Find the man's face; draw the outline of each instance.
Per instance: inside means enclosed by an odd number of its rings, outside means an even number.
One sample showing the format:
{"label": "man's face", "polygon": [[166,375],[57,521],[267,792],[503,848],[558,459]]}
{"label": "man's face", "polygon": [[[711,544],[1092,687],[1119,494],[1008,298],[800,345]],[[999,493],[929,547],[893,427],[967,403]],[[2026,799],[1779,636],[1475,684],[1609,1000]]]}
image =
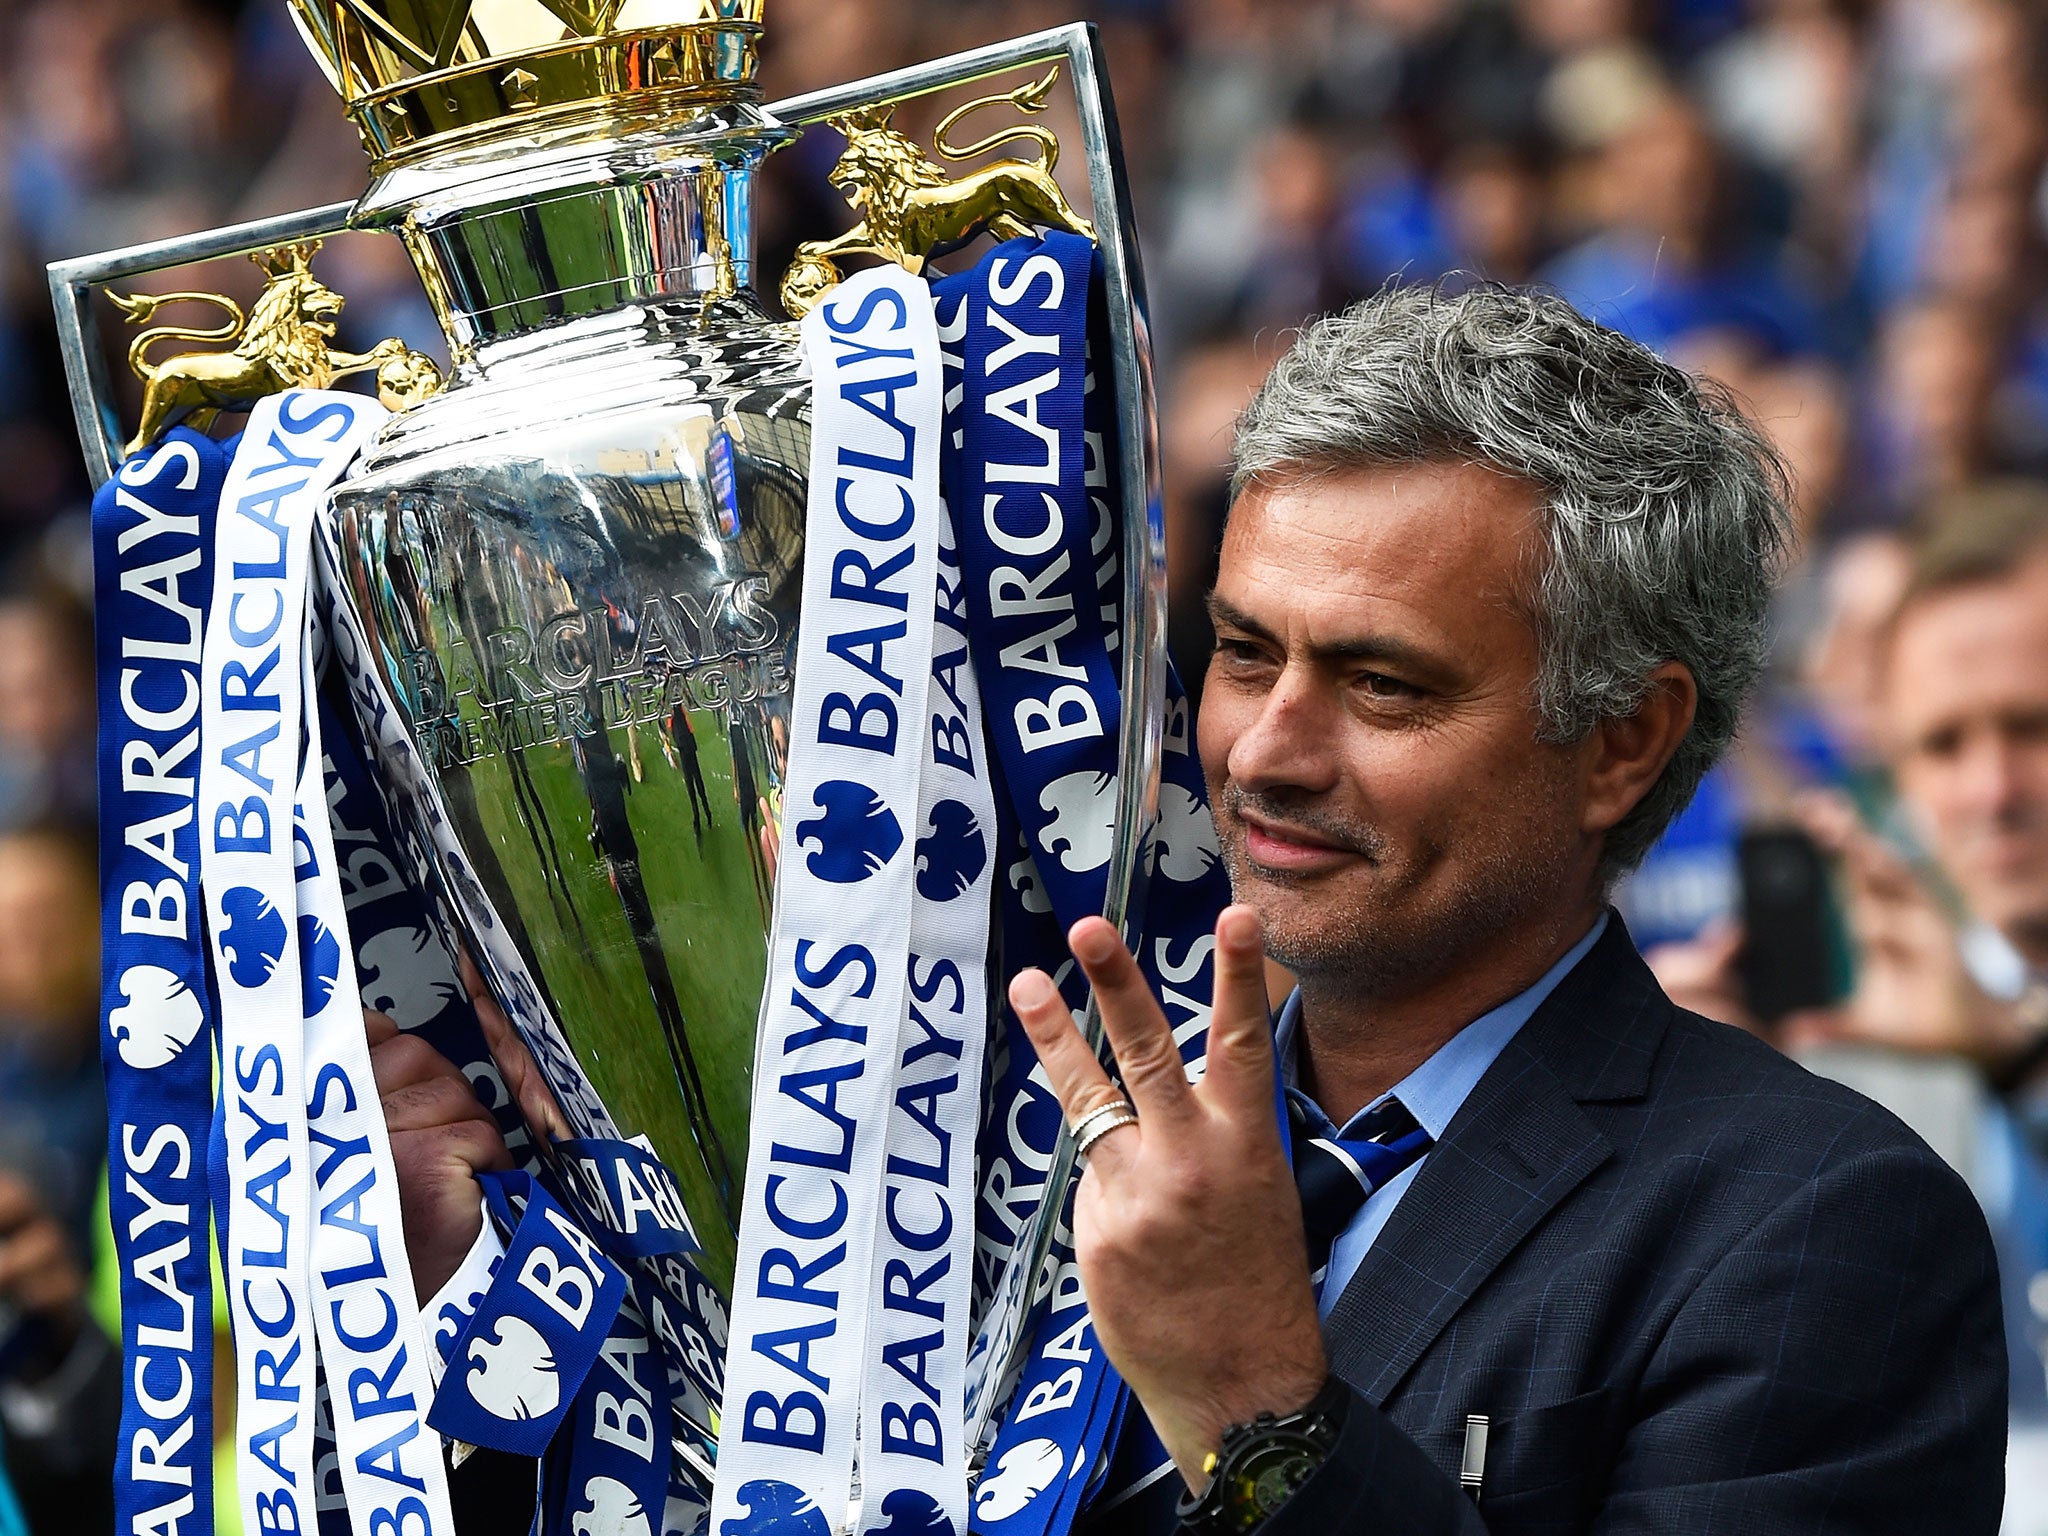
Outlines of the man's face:
{"label": "man's face", "polygon": [[1260,910],[1272,954],[1300,974],[1367,996],[1396,996],[1428,984],[1520,923],[1563,919],[1588,893],[1598,843],[1583,836],[1578,750],[1540,744],[1534,698],[1539,641],[1521,594],[1541,537],[1538,495],[1531,487],[1473,465],[1434,464],[1366,469],[1246,491],[1229,517],[1212,604],[1217,637],[1199,717],[1199,744],[1236,897]]}
{"label": "man's face", "polygon": [[1938,857],[1974,912],[2036,956],[2048,943],[2048,554],[2035,556],[2010,577],[1937,592],[1914,602],[1900,615],[1892,639],[1884,692],[1886,719],[1901,792],[1916,811]]}

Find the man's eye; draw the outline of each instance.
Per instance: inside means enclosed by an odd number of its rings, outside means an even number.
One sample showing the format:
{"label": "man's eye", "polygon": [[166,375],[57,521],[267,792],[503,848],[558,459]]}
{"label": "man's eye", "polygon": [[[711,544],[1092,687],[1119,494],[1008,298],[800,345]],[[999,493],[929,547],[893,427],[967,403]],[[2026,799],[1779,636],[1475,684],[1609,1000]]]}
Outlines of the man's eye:
{"label": "man's eye", "polygon": [[1224,637],[1218,639],[1216,649],[1231,660],[1249,662],[1261,659],[1261,648],[1256,642],[1243,639]]}
{"label": "man's eye", "polygon": [[1927,734],[1919,741],[1919,751],[1922,756],[1935,759],[1948,759],[1957,755],[1962,746],[1961,733],[1953,730],[1942,730]]}
{"label": "man's eye", "polygon": [[1389,699],[1404,699],[1418,697],[1421,690],[1410,684],[1384,674],[1368,672],[1359,675],[1359,685],[1373,697]]}

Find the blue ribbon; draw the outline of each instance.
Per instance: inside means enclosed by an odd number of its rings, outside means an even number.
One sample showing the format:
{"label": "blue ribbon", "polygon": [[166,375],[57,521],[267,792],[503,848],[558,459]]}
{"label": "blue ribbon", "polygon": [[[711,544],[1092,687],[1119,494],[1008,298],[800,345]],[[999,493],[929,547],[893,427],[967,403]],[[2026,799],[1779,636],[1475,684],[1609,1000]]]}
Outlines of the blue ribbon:
{"label": "blue ribbon", "polygon": [[479,1175],[492,1219],[510,1236],[504,1258],[486,1294],[457,1337],[428,1421],[435,1429],[457,1440],[525,1456],[539,1457],[570,1413],[580,1388],[598,1356],[627,1291],[625,1276],[531,1175],[516,1172]]}
{"label": "blue ribbon", "polygon": [[612,1138],[565,1139],[554,1144],[562,1176],[580,1206],[605,1218],[591,1223],[589,1229],[605,1250],[621,1260],[699,1251],[674,1174],[654,1154],[637,1144]]}
{"label": "blue ribbon", "polygon": [[365,1007],[390,1014],[405,1032],[415,1034],[461,1070],[498,1125],[516,1162],[531,1162],[531,1135],[490,1053],[481,1028],[428,903],[412,879],[413,862],[402,856],[381,796],[371,776],[352,710],[335,705],[324,686],[319,698],[324,781],[341,885],[355,951],[356,972]]}
{"label": "blue ribbon", "polygon": [[[1054,976],[1070,1006],[1085,1005],[1087,985],[1065,951],[1064,928],[1104,906],[1116,794],[1122,523],[1113,449],[1117,432],[1112,391],[1091,387],[1090,338],[1106,339],[1100,274],[1088,242],[1060,234],[998,246],[974,271],[935,284],[942,332],[959,351],[957,390],[949,388],[948,495],[958,520],[986,723],[999,767],[1005,970],[1036,964]],[[1141,1426],[1087,1319],[1069,1241],[1060,1241],[1040,1277],[1030,1354],[975,1496],[973,1530],[996,1536],[1060,1536],[1101,1482],[1121,1425]],[[1153,890],[1133,946],[1189,1060],[1203,1051],[1212,986],[1212,922],[1229,898],[1178,680],[1169,683],[1160,824],[1144,855]],[[1036,1207],[1061,1123],[1057,1102],[1031,1078],[1037,1061],[1015,1019],[1007,1019],[981,1150],[979,1291],[985,1298]],[[1070,1230],[1071,1202],[1056,1230]]]}
{"label": "blue ribbon", "polygon": [[201,630],[210,595],[212,526],[228,460],[222,446],[181,427],[145,457],[132,458],[95,496],[92,523],[96,589],[102,911],[102,1055],[109,1111],[109,1191],[122,1303],[124,1405],[113,1480],[117,1527],[130,1533],[212,1528],[212,1301],[207,1237],[214,1025],[201,932],[197,795]]}
{"label": "blue ribbon", "polygon": [[617,1310],[595,1362],[578,1391],[566,1434],[558,1436],[543,1464],[540,1507],[543,1532],[638,1531],[636,1517],[646,1518],[650,1532],[660,1530],[667,1502],[672,1457],[670,1383],[661,1347],[631,1296]]}

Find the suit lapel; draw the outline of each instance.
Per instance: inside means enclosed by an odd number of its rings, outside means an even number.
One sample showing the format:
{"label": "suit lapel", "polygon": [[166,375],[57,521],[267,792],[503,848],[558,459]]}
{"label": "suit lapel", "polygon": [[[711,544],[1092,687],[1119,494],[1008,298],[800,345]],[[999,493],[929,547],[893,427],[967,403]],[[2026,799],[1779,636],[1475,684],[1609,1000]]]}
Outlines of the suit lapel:
{"label": "suit lapel", "polygon": [[1614,1153],[1580,1107],[1581,1102],[1641,1097],[1669,1009],[1615,914],[1608,931],[1503,1051],[1430,1154],[1333,1310],[1324,1329],[1335,1369],[1381,1405],[1468,1300],[1538,1222]]}

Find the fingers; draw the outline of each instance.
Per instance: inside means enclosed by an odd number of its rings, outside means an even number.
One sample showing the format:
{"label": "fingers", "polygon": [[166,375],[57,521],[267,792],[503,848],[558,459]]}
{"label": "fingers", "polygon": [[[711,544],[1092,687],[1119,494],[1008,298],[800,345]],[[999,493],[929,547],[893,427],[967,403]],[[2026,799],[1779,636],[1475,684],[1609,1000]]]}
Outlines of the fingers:
{"label": "fingers", "polygon": [[487,1171],[507,1171],[515,1166],[503,1138],[489,1118],[482,1121],[470,1120],[403,1133],[393,1138],[394,1161],[437,1165],[444,1170],[460,1170],[470,1175]]}
{"label": "fingers", "polygon": [[391,1149],[401,1200],[407,1251],[417,1296],[432,1297],[454,1272],[482,1227],[476,1173],[507,1170],[515,1166],[501,1135],[489,1120],[468,1119],[414,1130],[393,1130]]}
{"label": "fingers", "polygon": [[[1033,1044],[1069,1126],[1075,1125],[1092,1111],[1124,1101],[1124,1092],[1111,1080],[1084,1039],[1056,986],[1043,971],[1033,968],[1020,973],[1009,986],[1010,1004]],[[1126,1138],[1119,1132],[1104,1138],[1096,1149],[1114,1158],[1119,1150],[1111,1145]]]}
{"label": "fingers", "polygon": [[1056,986],[1043,971],[1032,967],[1018,974],[1007,989],[1011,1005],[1035,1048],[1053,1092],[1070,1122],[1103,1104],[1122,1097],[1081,1034]]}
{"label": "fingers", "polygon": [[1695,939],[1702,963],[1717,973],[1724,972],[1736,964],[1741,954],[1746,938],[1742,925],[1728,916],[1712,918]]}
{"label": "fingers", "polygon": [[388,1040],[396,1037],[400,1032],[397,1022],[388,1015],[365,1007],[364,1012],[364,1023],[367,1042],[372,1049]]}
{"label": "fingers", "polygon": [[1849,1013],[1841,1008],[1821,1008],[1799,1011],[1786,1016],[1779,1023],[1778,1042],[1786,1051],[1799,1051],[1857,1039],[1860,1035]]}
{"label": "fingers", "polygon": [[1069,945],[1092,986],[1125,1091],[1140,1115],[1163,1125],[1188,1117],[1194,1107],[1180,1054],[1166,1019],[1136,963],[1114,926],[1098,916],[1078,921],[1069,932]]}
{"label": "fingers", "polygon": [[1841,859],[1852,880],[1851,900],[1870,897],[1893,900],[1917,900],[1926,897],[1925,887],[1907,859],[1864,823],[1851,803],[1837,792],[1816,792],[1800,797],[1796,810],[1801,826],[1821,848]]}
{"label": "fingers", "polygon": [[1804,831],[1827,852],[1843,854],[1860,829],[1858,816],[1852,804],[1838,792],[1815,790],[1797,797],[1793,812]]}
{"label": "fingers", "polygon": [[1274,1055],[1265,981],[1261,923],[1249,906],[1232,905],[1219,915],[1215,928],[1214,997],[1208,1040],[1203,1095],[1233,1119],[1245,1124],[1273,1124]]}
{"label": "fingers", "polygon": [[491,1054],[529,1126],[550,1139],[567,1137],[571,1130],[528,1047],[493,996],[470,956],[465,951],[459,955],[460,976],[471,1001]]}
{"label": "fingers", "polygon": [[496,1124],[467,1079],[453,1063],[416,1036],[396,1035],[372,1046],[371,1066],[388,1128],[395,1141],[399,1135],[473,1122],[489,1127],[496,1136]]}
{"label": "fingers", "polygon": [[436,1076],[406,1084],[381,1095],[387,1126],[392,1133],[418,1130],[474,1120],[495,1126],[495,1122],[467,1081],[458,1074]]}
{"label": "fingers", "polygon": [[29,1184],[20,1174],[10,1169],[0,1169],[0,1237],[43,1214],[42,1204]]}
{"label": "fingers", "polygon": [[417,1036],[399,1035],[374,1046],[370,1052],[373,1077],[380,1096],[387,1097],[406,1087],[436,1079],[451,1079],[467,1088],[467,1084],[454,1064]]}

